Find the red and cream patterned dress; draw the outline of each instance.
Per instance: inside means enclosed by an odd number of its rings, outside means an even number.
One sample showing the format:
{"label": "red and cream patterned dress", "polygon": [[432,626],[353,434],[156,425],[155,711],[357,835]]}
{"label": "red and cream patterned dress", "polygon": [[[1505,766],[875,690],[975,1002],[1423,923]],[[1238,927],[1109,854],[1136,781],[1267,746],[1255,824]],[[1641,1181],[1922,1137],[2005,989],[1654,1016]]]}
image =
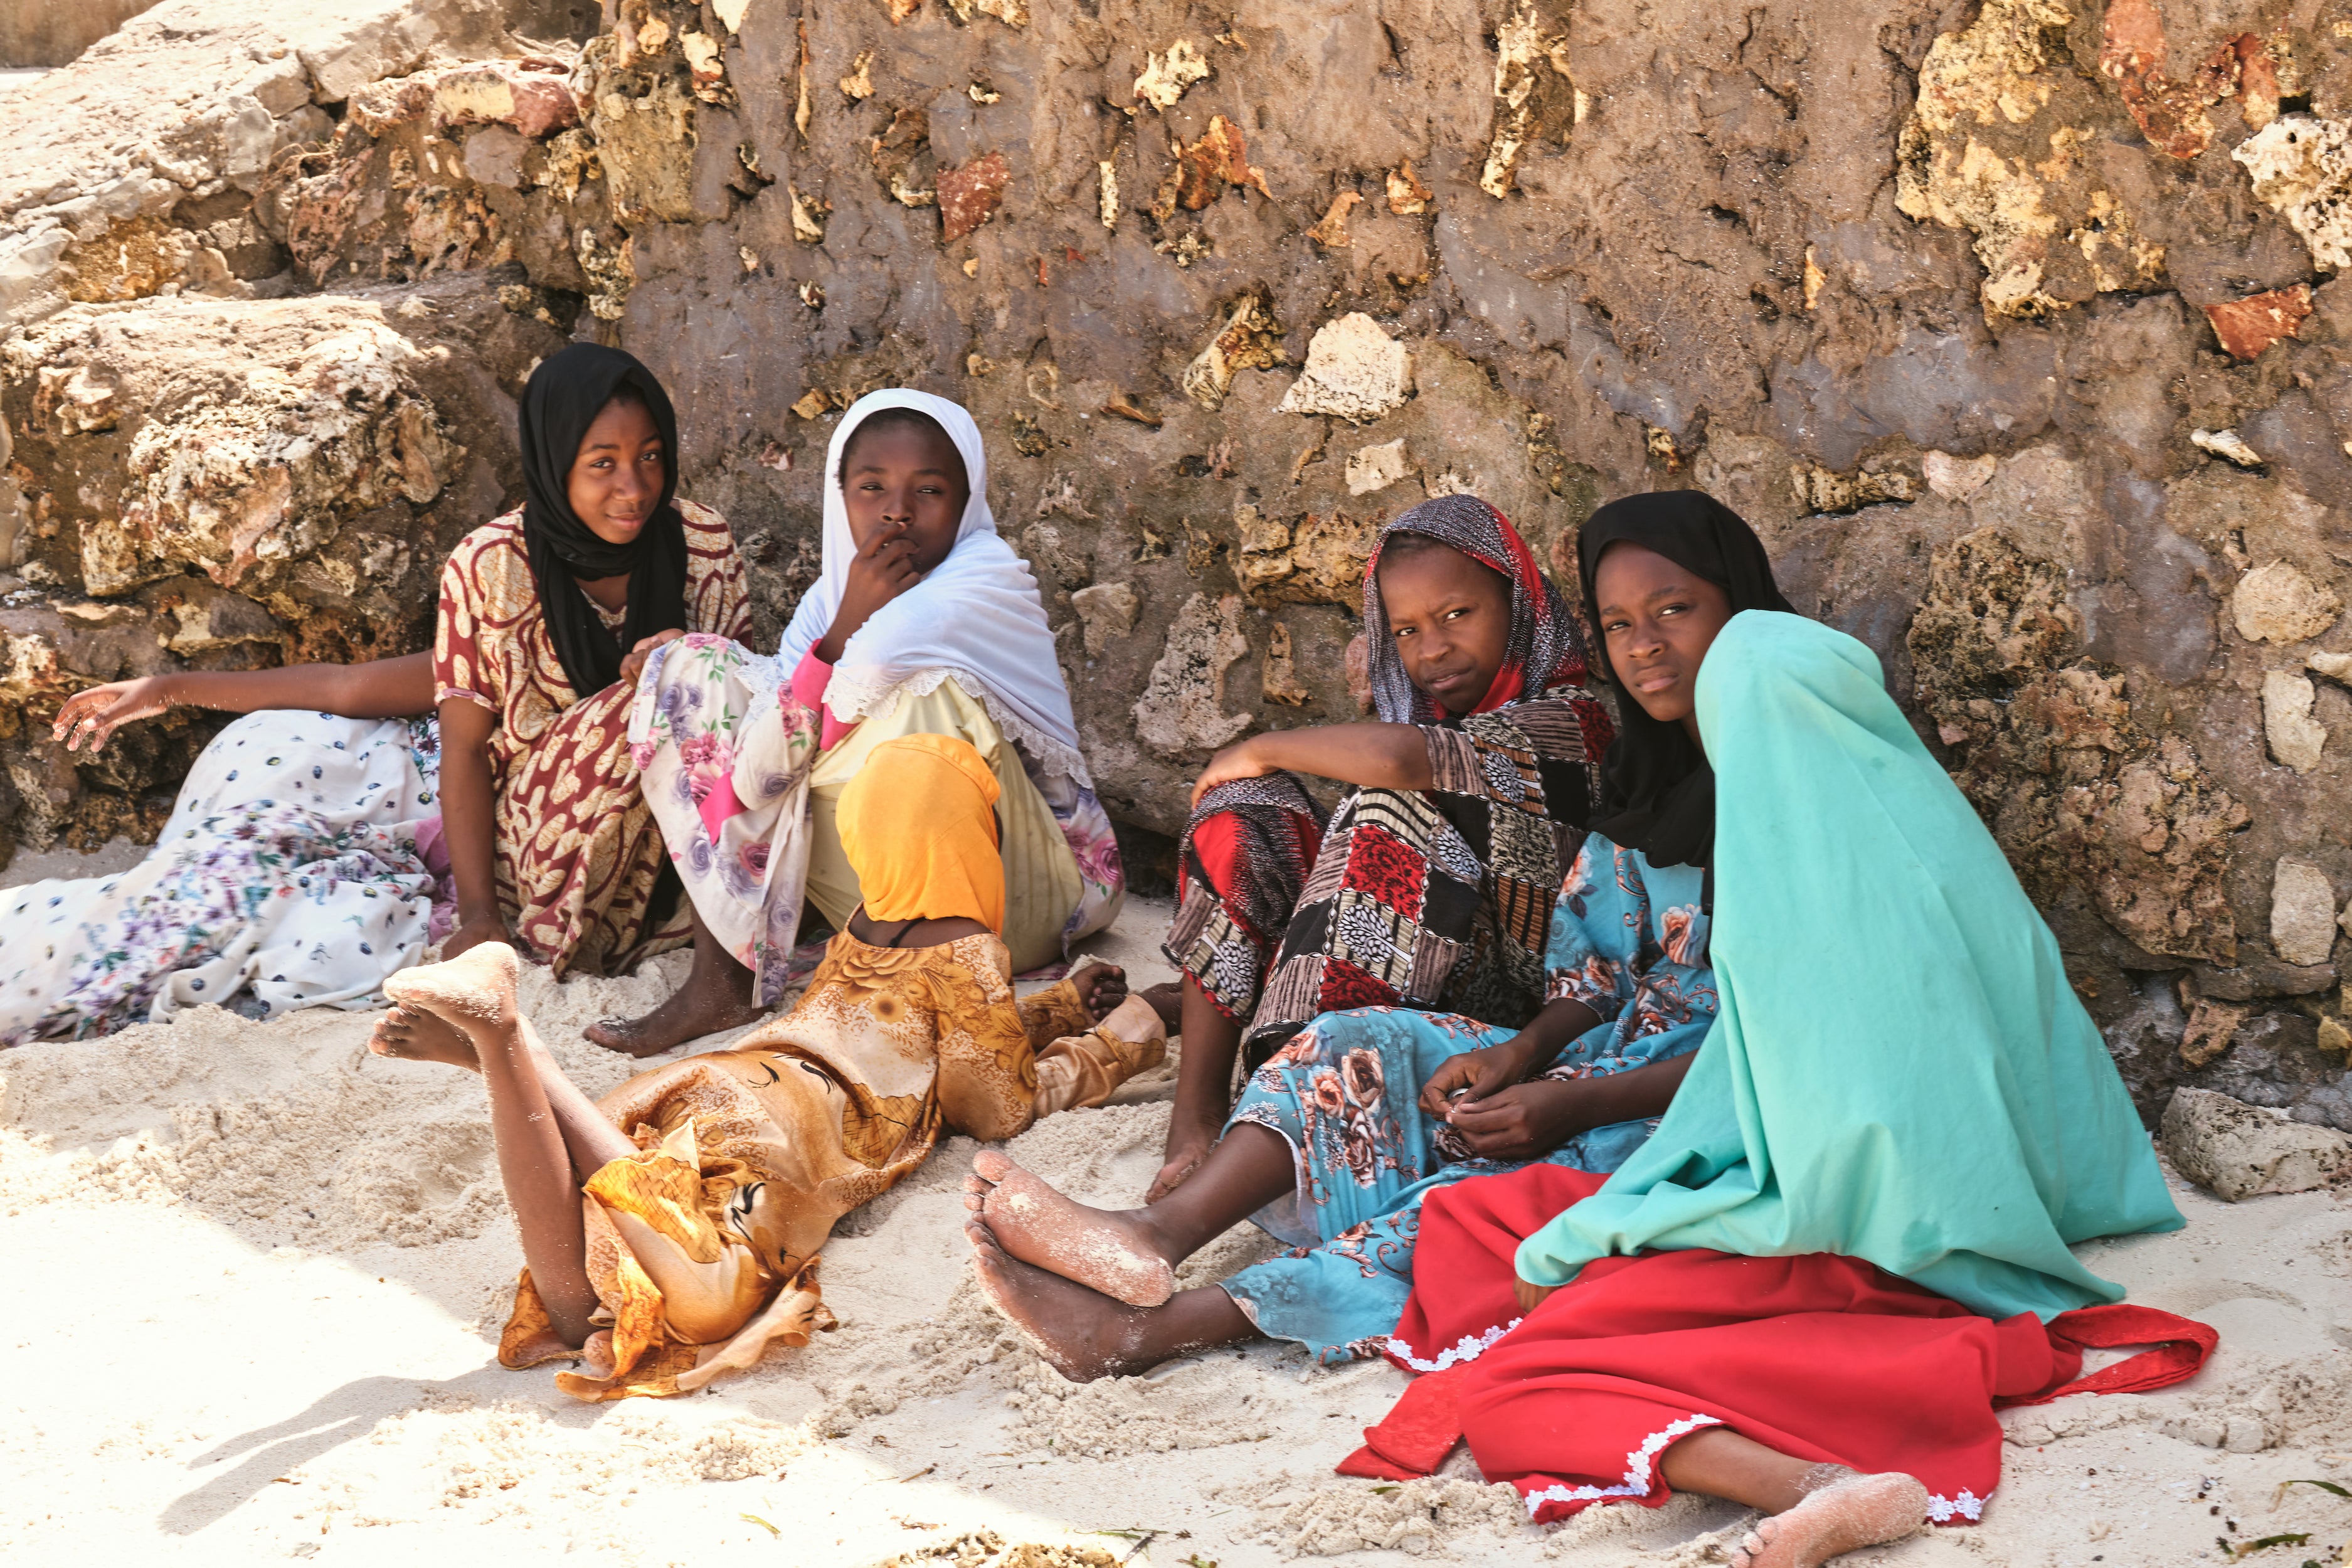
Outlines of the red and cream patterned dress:
{"label": "red and cream patterned dress", "polygon": [[[434,668],[436,703],[456,698],[478,703],[499,716],[488,749],[496,790],[496,887],[499,904],[521,942],[557,973],[618,973],[690,938],[690,910],[684,898],[658,931],[648,929],[647,908],[665,856],[662,837],[645,802],[626,738],[635,687],[619,682],[583,700],[571,687],[555,653],[534,583],[518,510],[468,533],[451,555],[442,576]],[[750,607],[745,570],[723,518],[708,508],[679,499],[688,548],[685,629],[740,639],[749,631]]]}

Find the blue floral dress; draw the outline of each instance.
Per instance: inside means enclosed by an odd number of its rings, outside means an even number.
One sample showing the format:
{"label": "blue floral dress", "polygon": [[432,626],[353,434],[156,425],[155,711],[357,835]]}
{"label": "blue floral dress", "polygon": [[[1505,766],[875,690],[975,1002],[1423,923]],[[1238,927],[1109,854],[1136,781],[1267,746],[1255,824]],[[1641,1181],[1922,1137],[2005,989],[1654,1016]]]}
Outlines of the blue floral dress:
{"label": "blue floral dress", "polygon": [[[1324,1363],[1384,1352],[1410,1291],[1421,1198],[1434,1186],[1521,1168],[1526,1163],[1478,1159],[1447,1123],[1429,1118],[1417,1104],[1422,1087],[1448,1058],[1509,1040],[1516,1032],[1454,1015],[1379,1006],[1318,1016],[1255,1072],[1228,1124],[1263,1125],[1283,1135],[1297,1158],[1297,1189],[1255,1218],[1294,1250],[1236,1273],[1223,1285],[1264,1334],[1306,1343]],[[1642,855],[1591,835],[1569,873],[1553,914],[1546,953],[1547,999],[1583,1001],[1603,1020],[1567,1047],[1542,1077],[1576,1079],[1610,1075],[1687,1055],[1700,1046],[1717,1013],[1700,868],[1652,867]],[[1542,1157],[1544,1162],[1606,1173],[1620,1166],[1658,1124],[1654,1117],[1589,1129]]]}

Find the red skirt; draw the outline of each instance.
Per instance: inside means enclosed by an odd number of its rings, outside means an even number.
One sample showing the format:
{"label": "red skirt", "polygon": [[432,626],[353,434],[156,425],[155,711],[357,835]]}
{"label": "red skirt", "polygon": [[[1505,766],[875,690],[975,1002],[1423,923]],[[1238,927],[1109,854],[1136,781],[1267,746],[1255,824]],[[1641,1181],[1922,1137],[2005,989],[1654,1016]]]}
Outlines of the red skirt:
{"label": "red skirt", "polygon": [[[2149,1309],[2117,1305],[2067,1312],[2046,1325],[2029,1313],[1997,1322],[1859,1259],[1825,1254],[1759,1258],[1695,1250],[1598,1259],[1520,1321],[1511,1288],[1518,1242],[1603,1183],[1599,1175],[1540,1163],[1507,1175],[1474,1179],[1430,1193],[1423,1206],[1414,1289],[1391,1346],[1391,1359],[1423,1374],[1339,1471],[1393,1479],[1431,1473],[1465,1436],[1484,1475],[1517,1486],[1538,1523],[1562,1519],[1601,1500],[1661,1505],[1669,1496],[1658,1458],[1680,1436],[1719,1425],[1795,1458],[1914,1475],[1929,1491],[1934,1522],[1974,1521],[1999,1480],[2002,1436],[1995,1410],[2079,1392],[2138,1392],[2181,1381],[2201,1365],[2219,1337],[2208,1326]],[[2086,1346],[2158,1345],[2087,1378],[2077,1377]]]}

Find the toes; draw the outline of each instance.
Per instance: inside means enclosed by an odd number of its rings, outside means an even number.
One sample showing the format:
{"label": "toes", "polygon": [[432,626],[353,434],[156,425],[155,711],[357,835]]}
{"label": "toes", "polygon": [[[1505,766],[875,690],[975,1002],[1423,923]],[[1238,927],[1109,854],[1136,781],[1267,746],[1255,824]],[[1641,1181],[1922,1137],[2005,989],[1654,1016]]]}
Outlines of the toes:
{"label": "toes", "polygon": [[982,1178],[992,1183],[1000,1183],[1013,1172],[1019,1169],[1016,1163],[1002,1152],[992,1150],[982,1150],[973,1157],[973,1170]]}

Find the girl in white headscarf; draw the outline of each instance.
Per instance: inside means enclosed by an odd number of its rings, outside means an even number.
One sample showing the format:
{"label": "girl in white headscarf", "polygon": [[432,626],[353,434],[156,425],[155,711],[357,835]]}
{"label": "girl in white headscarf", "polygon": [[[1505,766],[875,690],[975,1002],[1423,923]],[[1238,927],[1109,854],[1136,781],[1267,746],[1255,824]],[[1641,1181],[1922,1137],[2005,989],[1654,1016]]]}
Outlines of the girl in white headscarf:
{"label": "girl in white headscarf", "polygon": [[[839,794],[880,742],[915,732],[954,735],[978,750],[1000,783],[997,815],[1007,894],[1003,936],[1016,973],[1060,961],[1069,942],[1108,925],[1123,900],[1124,879],[1109,822],[1093,791],[1037,585],[1027,567],[997,534],[986,497],[987,463],[977,426],[960,405],[917,390],[889,389],[861,398],[833,434],[824,474],[824,565],[772,659],[722,638],[689,635],[656,649],[640,680],[629,733],[648,801],[705,926],[753,973],[762,1005],[781,1000],[805,902],[840,930],[861,900],[833,822]],[[641,1054],[675,1045],[659,1027],[604,1024],[591,1037]]]}

